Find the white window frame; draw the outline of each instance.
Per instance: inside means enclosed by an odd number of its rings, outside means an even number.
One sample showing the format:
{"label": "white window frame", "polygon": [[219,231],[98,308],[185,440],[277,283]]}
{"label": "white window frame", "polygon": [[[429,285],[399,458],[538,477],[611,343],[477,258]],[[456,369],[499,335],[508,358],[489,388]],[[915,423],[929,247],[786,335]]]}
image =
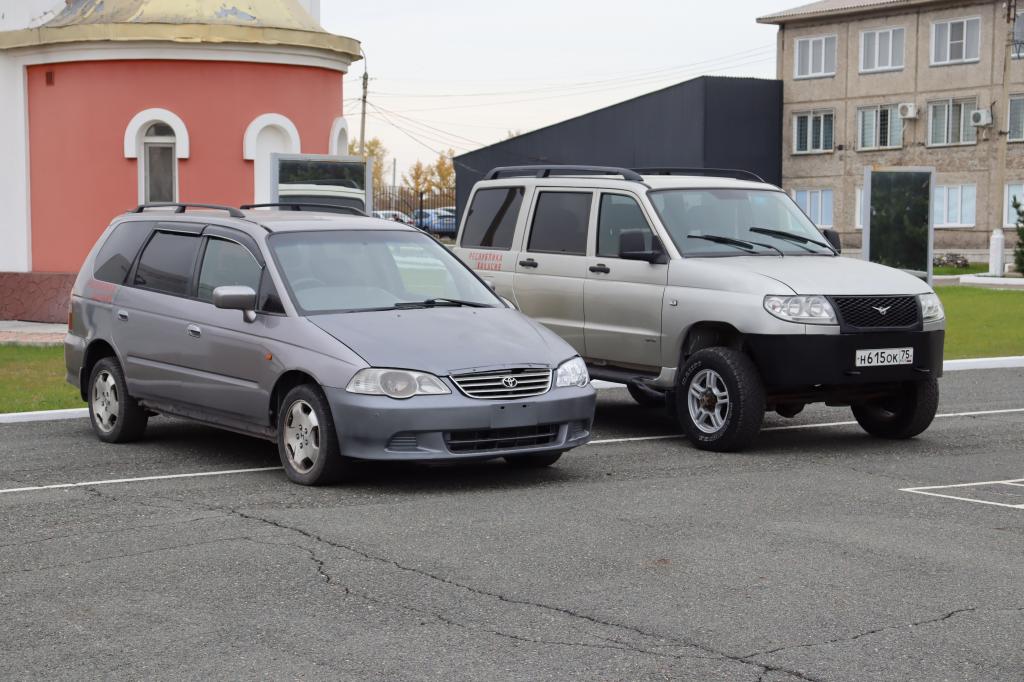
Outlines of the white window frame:
{"label": "white window frame", "polygon": [[[905,65],[906,31],[904,27],[886,27],[884,28],[865,30],[860,33],[860,48],[859,69],[860,73],[877,73],[903,70]],[[879,35],[884,33],[889,33],[889,66],[879,67],[880,46]],[[866,34],[875,34],[875,41],[874,46],[875,66],[870,68],[865,67],[866,45]],[[893,65],[895,54],[893,37],[897,31],[903,32],[902,49],[899,54],[899,65]]]}
{"label": "white window frame", "polygon": [[857,229],[863,229],[863,200],[864,198],[863,187],[859,185],[855,187],[854,205],[854,227]]}
{"label": "white window frame", "polygon": [[[977,109],[978,97],[968,97],[964,98],[952,98],[937,100],[926,101],[928,124],[926,147],[968,146],[977,144],[977,131],[970,123],[969,112]],[[939,104],[946,104],[946,132],[945,141],[940,143],[933,142],[933,128],[934,122],[932,112],[932,106]],[[955,103],[961,103],[960,141],[950,142],[952,110]],[[974,140],[964,141],[964,133],[968,128],[974,131]],[[969,108],[964,107],[969,102],[974,102]]]}
{"label": "white window frame", "polygon": [[[982,49],[981,20],[980,16],[973,16],[939,20],[932,22],[931,29],[930,52],[930,66],[940,66],[979,62]],[[964,23],[963,59],[950,59],[951,36],[951,26],[957,23]],[[971,21],[978,23],[978,56],[971,58],[967,56],[968,26]],[[937,27],[943,24],[947,26],[946,33],[947,37],[946,50],[946,59],[942,61],[936,61]]]}
{"label": "white window frame", "polygon": [[1017,195],[1021,202],[1024,203],[1024,181],[1014,182],[1006,183],[1004,187],[1004,196],[1003,225],[1004,229],[1016,227],[1016,215],[1011,221],[1010,214],[1012,208],[1010,201],[1010,193],[1011,187],[1020,187],[1020,193]]}
{"label": "white window frame", "polygon": [[[818,110],[793,112],[793,153],[800,155],[833,153],[835,148],[835,109],[818,109]],[[807,150],[798,150],[799,121],[800,117],[808,117],[807,137]],[[824,122],[826,114],[832,116],[832,146],[827,148],[824,147]],[[820,120],[819,141],[821,145],[818,149],[812,147],[814,122],[816,117]]]}
{"label": "white window frame", "polygon": [[[933,191],[936,196],[941,190],[943,198],[943,210],[944,222],[934,222],[935,229],[964,228],[975,228],[977,217],[977,186],[973,183],[961,183],[963,184],[936,185]],[[974,194],[974,214],[973,219],[969,221],[963,220],[964,192],[965,188],[971,188]],[[948,208],[949,204],[948,197],[951,190],[955,190],[957,194],[958,220],[954,222],[949,222]]]}
{"label": "white window frame", "polygon": [[[867,151],[893,149],[899,149],[903,147],[903,138],[904,128],[902,120],[899,115],[899,104],[884,104],[857,108],[856,124],[857,128],[857,151]],[[871,146],[864,146],[862,136],[863,129],[862,122],[862,116],[872,111],[874,118],[875,144]],[[881,109],[889,109],[888,145],[878,145],[880,126],[880,113]],[[892,139],[892,122],[895,118],[900,121],[899,139],[895,145]]]}
{"label": "white window frame", "polygon": [[[835,192],[830,188],[794,188],[791,192],[792,199],[799,206],[797,198],[799,193],[807,193],[808,197],[808,211],[805,211],[805,215],[820,229],[827,229],[833,226],[835,214]],[[831,220],[827,223],[819,222],[822,218],[822,209],[823,203],[822,198],[825,192],[831,194],[831,199],[830,203],[832,212]],[[809,208],[813,205],[811,201],[811,196],[816,194],[818,198],[817,203],[817,217],[810,214],[814,212]]]}
{"label": "white window frame", "polygon": [[178,159],[176,153],[177,141],[175,135],[165,136],[156,136],[144,135],[142,139],[142,152],[140,156],[138,165],[139,171],[139,187],[141,203],[146,204],[154,202],[149,196],[149,188],[148,175],[150,150],[154,148],[167,148],[171,150],[173,188],[171,202],[179,202],[179,184]]}
{"label": "white window frame", "polygon": [[[794,39],[794,80],[834,77],[838,68],[838,59],[839,55],[838,44],[838,34],[832,34],[802,37]],[[808,52],[808,72],[802,76],[799,72],[800,60],[800,43],[806,43]],[[833,58],[834,66],[832,71],[826,70],[826,46],[828,39],[833,39],[835,48],[835,54]],[[813,71],[813,44],[820,41],[821,46],[822,58],[821,71]]]}
{"label": "white window frame", "polygon": [[1007,117],[1007,142],[1024,142],[1024,113],[1022,113],[1020,131],[1018,136],[1014,136],[1014,133],[1012,125],[1013,121],[1011,114],[1012,110],[1012,105],[1015,100],[1024,102],[1024,93],[1010,94],[1008,98]]}

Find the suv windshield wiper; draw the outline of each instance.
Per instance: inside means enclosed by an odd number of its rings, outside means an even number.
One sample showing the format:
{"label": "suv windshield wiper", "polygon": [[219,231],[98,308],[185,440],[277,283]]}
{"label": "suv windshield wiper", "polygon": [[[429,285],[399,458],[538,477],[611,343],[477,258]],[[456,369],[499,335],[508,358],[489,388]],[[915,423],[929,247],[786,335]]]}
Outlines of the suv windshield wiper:
{"label": "suv windshield wiper", "polygon": [[835,253],[834,249],[829,245],[797,234],[784,231],[758,227],[750,227],[749,231],[760,234],[776,237],[800,244],[814,244],[827,249],[831,252]]}
{"label": "suv windshield wiper", "polygon": [[753,252],[753,246],[759,246],[776,251],[783,258],[785,253],[778,248],[771,245],[758,242],[745,241],[717,235],[697,235],[689,234],[686,238],[700,239],[717,243],[730,245],[745,250]]}
{"label": "suv windshield wiper", "polygon": [[485,308],[494,307],[489,304],[465,300],[449,298],[431,298],[422,301],[410,302],[399,302],[395,304],[394,308],[399,309],[407,308],[432,307],[444,305],[457,306],[463,306],[481,308]]}

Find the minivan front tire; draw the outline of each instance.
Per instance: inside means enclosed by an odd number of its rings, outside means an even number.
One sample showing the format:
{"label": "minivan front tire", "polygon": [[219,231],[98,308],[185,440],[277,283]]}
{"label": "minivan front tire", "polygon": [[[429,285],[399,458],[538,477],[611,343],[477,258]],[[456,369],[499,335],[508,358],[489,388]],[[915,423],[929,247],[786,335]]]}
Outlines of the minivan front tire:
{"label": "minivan front tire", "polygon": [[333,418],[329,405],[321,389],[312,385],[300,385],[290,390],[282,400],[277,419],[277,441],[279,454],[283,469],[290,480],[303,485],[322,485],[340,481],[350,473],[352,463],[341,455]]}
{"label": "minivan front tire", "polygon": [[758,435],[766,409],[765,389],[756,366],[748,356],[731,348],[713,347],[697,351],[688,359],[678,381],[674,403],[678,420],[691,443],[699,449],[720,452],[738,451],[750,445]]}
{"label": "minivan front tire", "polygon": [[129,393],[123,370],[115,357],[105,357],[97,361],[90,374],[87,393],[89,414],[94,432],[101,441],[113,443],[123,443],[138,440],[143,434],[148,422],[148,414]]}
{"label": "minivan front tire", "polygon": [[939,395],[938,382],[936,378],[932,377],[927,380],[905,384],[894,395],[868,402],[852,405],[852,411],[858,423],[870,435],[881,438],[894,439],[908,439],[918,435],[929,427],[937,412]]}

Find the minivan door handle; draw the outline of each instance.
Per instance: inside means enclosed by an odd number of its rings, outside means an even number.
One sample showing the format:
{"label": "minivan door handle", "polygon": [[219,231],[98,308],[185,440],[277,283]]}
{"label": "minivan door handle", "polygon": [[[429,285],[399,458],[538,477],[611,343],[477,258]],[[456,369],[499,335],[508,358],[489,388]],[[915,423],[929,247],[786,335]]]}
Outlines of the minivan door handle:
{"label": "minivan door handle", "polygon": [[127,311],[123,310],[118,310],[116,314],[117,314],[117,318],[122,321],[127,321],[129,317]]}
{"label": "minivan door handle", "polygon": [[595,265],[589,267],[590,272],[607,274],[610,273],[610,268],[603,264],[599,264]]}
{"label": "minivan door handle", "polygon": [[201,337],[201,329],[198,325],[191,324],[186,327],[186,331],[188,335],[194,338],[198,338]]}
{"label": "minivan door handle", "polygon": [[531,258],[527,258],[519,261],[519,265],[523,267],[529,267],[534,268],[538,267],[538,262]]}

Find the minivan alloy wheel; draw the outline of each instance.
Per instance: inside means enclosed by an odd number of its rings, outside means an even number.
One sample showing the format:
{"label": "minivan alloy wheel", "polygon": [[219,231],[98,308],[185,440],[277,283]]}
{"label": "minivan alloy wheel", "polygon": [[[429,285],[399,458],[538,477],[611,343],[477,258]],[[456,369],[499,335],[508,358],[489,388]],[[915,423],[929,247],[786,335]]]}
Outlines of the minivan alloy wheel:
{"label": "minivan alloy wheel", "polygon": [[315,466],[320,454],[320,428],[317,416],[311,405],[304,400],[296,400],[289,408],[285,425],[284,436],[284,443],[291,463],[295,470],[301,473],[307,473]]}
{"label": "minivan alloy wheel", "polygon": [[109,433],[115,428],[119,410],[119,401],[116,382],[109,371],[103,370],[96,375],[92,390],[93,416],[98,429],[105,433]]}
{"label": "minivan alloy wheel", "polygon": [[696,373],[691,380],[687,392],[687,402],[690,416],[695,426],[705,433],[712,434],[721,430],[727,421],[730,409],[730,399],[728,390],[723,379],[715,370],[705,369]]}

